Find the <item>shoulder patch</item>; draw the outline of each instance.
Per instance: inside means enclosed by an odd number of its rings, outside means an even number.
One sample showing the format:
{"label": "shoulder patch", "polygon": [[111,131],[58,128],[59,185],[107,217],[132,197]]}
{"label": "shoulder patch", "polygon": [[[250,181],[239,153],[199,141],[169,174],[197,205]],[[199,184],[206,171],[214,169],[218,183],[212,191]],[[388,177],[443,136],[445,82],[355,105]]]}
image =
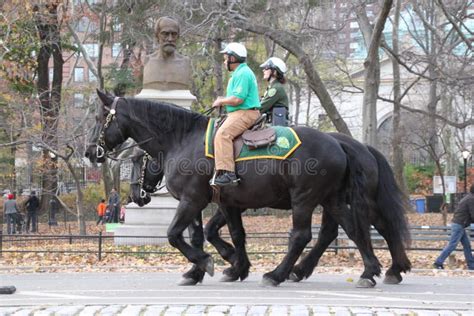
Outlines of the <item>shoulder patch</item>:
{"label": "shoulder patch", "polygon": [[276,88],[272,88],[268,90],[268,96],[271,97],[272,97],[276,94],[277,90]]}

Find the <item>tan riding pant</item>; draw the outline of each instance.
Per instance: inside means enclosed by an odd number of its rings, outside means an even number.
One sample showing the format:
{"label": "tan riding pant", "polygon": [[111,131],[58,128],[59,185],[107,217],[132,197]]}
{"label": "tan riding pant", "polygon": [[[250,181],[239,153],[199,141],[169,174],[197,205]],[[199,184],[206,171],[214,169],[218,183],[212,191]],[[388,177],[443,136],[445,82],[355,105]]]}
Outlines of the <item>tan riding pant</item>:
{"label": "tan riding pant", "polygon": [[214,142],[215,166],[216,170],[223,170],[235,172],[235,167],[233,147],[233,140],[254,124],[260,116],[259,110],[238,110],[228,114],[226,119],[222,125],[218,130],[215,137]]}

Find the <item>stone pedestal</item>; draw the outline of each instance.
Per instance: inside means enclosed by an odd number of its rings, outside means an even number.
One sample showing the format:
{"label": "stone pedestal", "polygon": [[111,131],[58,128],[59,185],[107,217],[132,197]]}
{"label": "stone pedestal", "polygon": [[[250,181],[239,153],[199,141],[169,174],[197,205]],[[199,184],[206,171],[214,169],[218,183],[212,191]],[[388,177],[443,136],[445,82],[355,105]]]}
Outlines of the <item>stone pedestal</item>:
{"label": "stone pedestal", "polygon": [[143,89],[139,94],[135,96],[135,98],[148,99],[148,100],[168,102],[185,108],[190,109],[192,102],[196,100],[195,96],[191,94],[189,90],[171,90],[167,91],[159,90],[147,89]]}
{"label": "stone pedestal", "polygon": [[[116,229],[114,233],[114,240],[116,245],[153,245],[167,243],[167,230],[174,216],[178,203],[168,192],[164,189],[159,191],[157,196],[152,196],[150,204],[140,207],[134,203],[126,204],[125,223]],[[143,89],[136,97],[156,101],[160,101],[172,103],[183,107],[189,109],[192,103],[196,98],[191,94],[189,90],[174,90],[166,91],[147,89]]]}

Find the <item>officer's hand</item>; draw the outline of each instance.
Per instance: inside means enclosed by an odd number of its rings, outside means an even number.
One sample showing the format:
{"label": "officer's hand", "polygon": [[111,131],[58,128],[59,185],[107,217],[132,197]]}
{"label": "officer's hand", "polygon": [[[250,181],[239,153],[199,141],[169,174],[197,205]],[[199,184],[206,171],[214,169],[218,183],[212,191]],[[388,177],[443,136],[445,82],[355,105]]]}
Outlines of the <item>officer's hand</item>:
{"label": "officer's hand", "polygon": [[212,107],[218,107],[222,106],[221,101],[223,98],[221,97],[217,97],[217,99],[213,102]]}

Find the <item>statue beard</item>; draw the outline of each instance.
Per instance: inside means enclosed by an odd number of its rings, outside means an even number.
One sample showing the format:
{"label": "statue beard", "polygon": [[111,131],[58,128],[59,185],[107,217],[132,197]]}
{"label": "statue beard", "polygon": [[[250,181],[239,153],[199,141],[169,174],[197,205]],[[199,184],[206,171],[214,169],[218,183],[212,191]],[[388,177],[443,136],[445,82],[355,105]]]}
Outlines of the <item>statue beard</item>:
{"label": "statue beard", "polygon": [[175,52],[176,48],[176,46],[172,44],[165,44],[163,47],[163,51],[167,54],[173,54]]}

